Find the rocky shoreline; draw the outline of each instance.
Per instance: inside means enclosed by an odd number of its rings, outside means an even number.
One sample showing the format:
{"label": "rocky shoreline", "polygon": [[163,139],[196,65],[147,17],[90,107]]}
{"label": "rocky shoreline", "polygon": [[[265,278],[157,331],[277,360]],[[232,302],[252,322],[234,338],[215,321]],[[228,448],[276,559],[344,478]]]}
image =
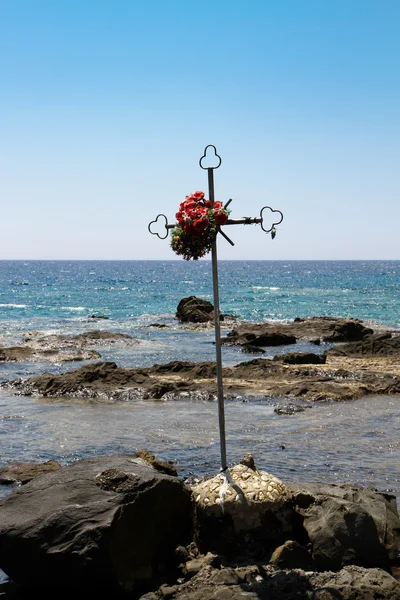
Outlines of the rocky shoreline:
{"label": "rocky shoreline", "polygon": [[251,455],[245,455],[238,464],[212,477],[184,481],[173,475],[171,464],[159,462],[150,452],[143,451],[132,455],[105,456],[81,460],[65,468],[52,464],[20,467],[19,472],[26,482],[0,503],[0,567],[12,580],[0,588],[7,599],[31,595],[84,598],[89,594],[145,600],[316,600],[400,600],[400,521],[394,496],[371,488],[365,489],[350,485],[286,483],[257,468]]}
{"label": "rocky shoreline", "polygon": [[[222,339],[223,344],[236,345],[249,354],[262,353],[266,347],[294,345],[299,341],[307,341],[317,346],[320,352],[288,352],[274,355],[273,359],[254,358],[223,369],[224,390],[227,397],[246,394],[286,397],[290,399],[300,398],[311,402],[326,400],[349,400],[371,395],[400,394],[400,336],[397,332],[385,331],[376,332],[359,321],[322,317],[315,317],[307,319],[297,319],[291,324],[240,324]],[[16,394],[61,397],[86,397],[112,401],[147,398],[168,400],[196,395],[212,399],[216,392],[216,371],[214,362],[198,362],[176,361],[151,367],[121,368],[112,362],[103,362],[99,360],[75,370],[56,375],[47,373],[29,378],[2,382],[1,387],[10,389]],[[93,344],[116,343],[134,346],[138,341],[126,335],[103,332],[91,332],[83,335],[62,339],[63,347],[59,349],[60,336],[49,339],[38,337],[29,340],[30,350],[38,351],[46,345],[46,352],[82,347],[89,342]]]}

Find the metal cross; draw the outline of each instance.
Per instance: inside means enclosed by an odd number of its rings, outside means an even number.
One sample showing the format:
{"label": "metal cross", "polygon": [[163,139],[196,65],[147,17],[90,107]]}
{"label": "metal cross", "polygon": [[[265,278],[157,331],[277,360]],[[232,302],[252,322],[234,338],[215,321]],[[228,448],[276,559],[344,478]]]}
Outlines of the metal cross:
{"label": "metal cross", "polygon": [[[219,291],[218,278],[217,244],[215,239],[211,248],[213,287],[214,313],[215,345],[216,351],[217,387],[218,408],[220,441],[221,467],[221,471],[225,472],[227,468],[226,450],[225,419],[223,392],[222,361],[221,350],[220,319]],[[259,217],[244,217],[237,219],[228,219],[225,225],[250,224],[260,224],[263,231],[271,234],[272,240],[275,236],[276,232],[275,226],[280,224],[283,219],[283,213],[268,206],[265,206],[261,209]],[[220,167],[222,161],[216,150],[215,145],[209,145],[205,148],[203,156],[199,159],[199,164],[202,169],[207,170],[208,178],[209,199],[213,207],[215,201],[214,186],[214,170]],[[148,229],[151,234],[156,235],[161,239],[167,238],[169,231],[175,227],[175,223],[173,224],[168,223],[167,217],[163,214],[158,214],[155,220],[149,222]],[[268,209],[271,213],[271,217],[274,212],[280,217],[277,221],[273,222],[269,229],[264,228],[264,212]],[[152,230],[152,225],[158,222],[161,217],[164,221],[165,235],[161,235],[157,232]],[[216,161],[214,166],[205,166],[205,162],[207,158],[207,153],[209,149],[213,149]],[[217,231],[233,246],[233,242],[219,226]],[[233,201],[230,198],[223,207],[225,208]]]}

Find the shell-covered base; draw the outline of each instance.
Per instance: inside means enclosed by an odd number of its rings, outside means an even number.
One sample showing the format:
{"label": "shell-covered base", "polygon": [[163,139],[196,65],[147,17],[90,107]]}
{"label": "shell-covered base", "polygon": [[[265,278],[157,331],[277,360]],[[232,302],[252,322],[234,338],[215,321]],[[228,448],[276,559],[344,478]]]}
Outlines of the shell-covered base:
{"label": "shell-covered base", "polygon": [[215,516],[220,516],[228,514],[232,517],[237,531],[256,527],[260,525],[262,516],[265,512],[276,513],[289,501],[291,496],[283,482],[271,474],[248,467],[242,464],[238,464],[223,473],[219,474],[211,479],[201,482],[192,489],[196,510]]}

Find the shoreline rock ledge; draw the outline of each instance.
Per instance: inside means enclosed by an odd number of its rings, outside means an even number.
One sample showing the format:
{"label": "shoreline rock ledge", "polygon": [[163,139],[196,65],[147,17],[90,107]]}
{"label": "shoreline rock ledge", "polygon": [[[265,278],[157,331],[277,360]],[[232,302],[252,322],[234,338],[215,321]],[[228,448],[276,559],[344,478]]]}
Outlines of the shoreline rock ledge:
{"label": "shoreline rock ledge", "polygon": [[18,591],[79,598],[94,594],[102,597],[150,600],[374,600],[400,600],[400,582],[393,576],[399,572],[400,521],[394,496],[373,489],[344,484],[285,483],[273,476],[257,469],[250,454],[224,473],[191,483],[161,472],[149,463],[145,454],[107,456],[85,459],[33,479],[0,501],[0,565]]}

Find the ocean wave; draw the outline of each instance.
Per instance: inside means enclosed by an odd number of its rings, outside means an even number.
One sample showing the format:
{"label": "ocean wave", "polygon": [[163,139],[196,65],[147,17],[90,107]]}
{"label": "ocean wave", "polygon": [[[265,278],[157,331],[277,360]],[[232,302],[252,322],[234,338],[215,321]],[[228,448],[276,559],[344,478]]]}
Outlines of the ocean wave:
{"label": "ocean wave", "polygon": [[264,290],[277,291],[281,289],[280,287],[270,286],[252,286],[252,289],[255,290]]}
{"label": "ocean wave", "polygon": [[67,310],[73,312],[83,311],[88,310],[87,307],[80,306],[76,307],[68,306],[63,306],[59,308],[62,310]]}
{"label": "ocean wave", "polygon": [[27,308],[27,305],[23,304],[5,303],[7,304],[0,304],[0,308]]}

